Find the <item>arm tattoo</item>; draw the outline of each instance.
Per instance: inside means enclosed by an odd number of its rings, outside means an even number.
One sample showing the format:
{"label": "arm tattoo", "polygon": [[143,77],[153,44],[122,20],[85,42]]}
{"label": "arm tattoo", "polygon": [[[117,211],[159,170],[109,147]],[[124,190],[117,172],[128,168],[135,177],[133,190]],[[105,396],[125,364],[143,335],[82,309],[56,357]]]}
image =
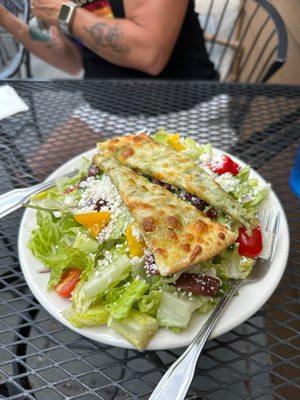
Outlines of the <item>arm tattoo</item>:
{"label": "arm tattoo", "polygon": [[130,51],[129,47],[120,41],[122,37],[122,30],[117,27],[110,27],[105,23],[101,23],[99,22],[89,28],[85,28],[86,32],[92,37],[97,47],[102,48],[109,48],[116,53],[122,55],[126,55]]}

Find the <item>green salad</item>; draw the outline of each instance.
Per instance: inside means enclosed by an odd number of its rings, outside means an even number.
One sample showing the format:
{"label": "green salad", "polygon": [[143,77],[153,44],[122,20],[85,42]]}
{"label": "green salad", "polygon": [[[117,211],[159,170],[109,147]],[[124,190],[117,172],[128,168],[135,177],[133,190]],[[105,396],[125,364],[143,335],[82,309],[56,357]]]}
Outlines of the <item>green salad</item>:
{"label": "green salad", "polygon": [[[149,341],[160,327],[170,329],[179,334],[188,326],[193,313],[206,314],[215,306],[221,296],[228,288],[232,279],[245,279],[254,266],[256,258],[262,251],[262,235],[258,226],[249,231],[222,211],[199,198],[173,186],[148,176],[152,182],[159,184],[195,207],[212,220],[221,223],[236,234],[236,242],[209,260],[192,265],[190,269],[168,276],[161,276],[153,254],[147,245],[131,214],[125,205],[117,188],[108,174],[90,160],[83,158],[77,176],[57,179],[56,186],[33,197],[26,206],[36,209],[36,226],[32,232],[28,246],[33,254],[49,271],[48,290],[52,290],[70,301],[62,315],[76,328],[95,327],[106,324],[120,334],[140,350],[146,347]],[[249,167],[241,167],[226,155],[215,157],[210,144],[200,145],[191,138],[182,137],[160,130],[151,137],[164,146],[169,146],[193,160],[208,174],[250,215],[256,215],[258,208],[269,192],[269,187],[260,187],[256,179],[252,178]]]}

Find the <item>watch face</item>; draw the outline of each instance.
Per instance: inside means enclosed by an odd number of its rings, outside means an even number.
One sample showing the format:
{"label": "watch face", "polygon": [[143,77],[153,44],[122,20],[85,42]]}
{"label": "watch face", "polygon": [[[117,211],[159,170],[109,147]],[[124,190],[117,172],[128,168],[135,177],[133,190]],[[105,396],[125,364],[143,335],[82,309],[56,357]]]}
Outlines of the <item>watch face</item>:
{"label": "watch face", "polygon": [[70,7],[64,4],[63,4],[60,11],[59,18],[60,20],[65,21],[67,22],[69,18],[71,11],[72,11]]}

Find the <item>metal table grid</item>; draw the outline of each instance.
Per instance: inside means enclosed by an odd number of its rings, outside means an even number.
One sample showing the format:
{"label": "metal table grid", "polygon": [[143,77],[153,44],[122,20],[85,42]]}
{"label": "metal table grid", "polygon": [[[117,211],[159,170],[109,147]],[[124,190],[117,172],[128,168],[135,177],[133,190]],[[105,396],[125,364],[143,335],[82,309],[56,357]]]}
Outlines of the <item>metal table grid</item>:
{"label": "metal table grid", "polygon": [[[285,275],[271,298],[254,316],[227,334],[208,342],[198,364],[196,374],[188,395],[189,399],[227,400],[244,399],[300,399],[299,382],[299,323],[298,314],[300,250],[300,203],[288,188],[288,178],[300,137],[300,88],[285,86],[234,85],[196,82],[90,81],[59,81],[53,82],[9,81],[29,106],[30,110],[0,122],[0,193],[37,182],[69,158],[94,146],[98,139],[128,132],[147,126],[151,131],[161,127],[193,136],[203,143],[209,141],[217,147],[230,151],[257,169],[272,185],[282,202],[289,218],[291,237],[291,252]],[[53,319],[36,301],[27,286],[20,270],[17,253],[17,232],[22,211],[9,216],[0,221],[0,396],[11,399],[57,399],[104,400],[147,399],[163,373],[184,349],[140,353],[94,343],[69,330]]]}

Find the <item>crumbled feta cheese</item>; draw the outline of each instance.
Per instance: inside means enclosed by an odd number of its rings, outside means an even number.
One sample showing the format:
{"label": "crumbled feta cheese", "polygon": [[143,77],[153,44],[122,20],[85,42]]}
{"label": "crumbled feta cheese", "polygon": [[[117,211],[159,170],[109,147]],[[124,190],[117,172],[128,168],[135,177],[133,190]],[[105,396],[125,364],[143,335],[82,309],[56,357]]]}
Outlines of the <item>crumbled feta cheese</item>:
{"label": "crumbled feta cheese", "polygon": [[120,195],[115,185],[107,174],[103,174],[100,180],[94,177],[90,177],[80,183],[80,187],[83,191],[82,197],[77,206],[77,212],[81,212],[86,211],[86,212],[95,210],[96,203],[99,201],[103,201],[103,206],[101,207],[101,211],[109,211],[111,218],[108,224],[102,230],[98,237],[99,242],[101,243],[109,238],[112,232],[118,216],[125,212],[125,208]]}
{"label": "crumbled feta cheese", "polygon": [[214,178],[215,178],[216,174],[211,170],[210,166],[206,163],[199,163],[199,166],[207,173]]}
{"label": "crumbled feta cheese", "polygon": [[70,207],[74,206],[74,197],[71,195],[67,195],[64,199],[63,203],[67,206]]}
{"label": "crumbled feta cheese", "polygon": [[209,163],[211,160],[211,158],[209,154],[205,153],[200,155],[198,160],[199,160],[200,163]]}
{"label": "crumbled feta cheese", "polygon": [[136,257],[133,257],[130,259],[132,264],[138,264],[142,261],[143,257],[139,257],[135,256]]}
{"label": "crumbled feta cheese", "polygon": [[234,177],[231,173],[227,172],[223,174],[216,177],[215,179],[218,184],[227,192],[234,192],[238,187],[240,183],[239,180]]}

